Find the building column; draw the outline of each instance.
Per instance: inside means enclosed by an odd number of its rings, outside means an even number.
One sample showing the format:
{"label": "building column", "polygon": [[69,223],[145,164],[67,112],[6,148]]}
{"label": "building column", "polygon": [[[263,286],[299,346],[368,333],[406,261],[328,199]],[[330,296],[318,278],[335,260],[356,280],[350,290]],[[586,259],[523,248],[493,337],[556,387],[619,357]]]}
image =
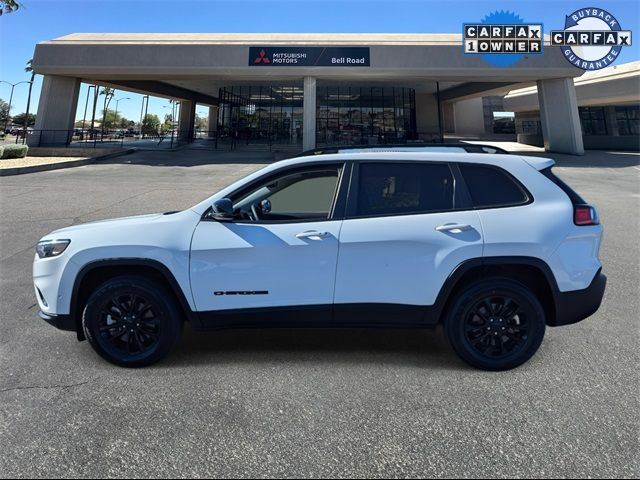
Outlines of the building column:
{"label": "building column", "polygon": [[418,134],[418,138],[430,141],[439,136],[438,101],[436,95],[429,93],[415,93],[415,100],[416,132]]}
{"label": "building column", "polygon": [[48,146],[57,145],[64,146],[70,143],[74,127],[79,91],[81,82],[79,78],[51,75],[44,75],[33,135],[27,136],[27,142],[29,146]]}
{"label": "building column", "polygon": [[195,132],[195,124],[196,102],[185,100],[181,100],[180,103],[179,122],[178,127],[178,139],[192,143]]}
{"label": "building column", "polygon": [[208,129],[208,137],[212,138],[216,136],[217,132],[218,106],[209,106]]}
{"label": "building column", "polygon": [[303,150],[310,150],[316,147],[316,77],[304,77],[304,88],[303,111]]}
{"label": "building column", "polygon": [[537,87],[545,151],[578,155],[584,155],[584,148],[581,127],[578,110],[575,86],[572,78],[560,78],[560,79],[538,80]]}

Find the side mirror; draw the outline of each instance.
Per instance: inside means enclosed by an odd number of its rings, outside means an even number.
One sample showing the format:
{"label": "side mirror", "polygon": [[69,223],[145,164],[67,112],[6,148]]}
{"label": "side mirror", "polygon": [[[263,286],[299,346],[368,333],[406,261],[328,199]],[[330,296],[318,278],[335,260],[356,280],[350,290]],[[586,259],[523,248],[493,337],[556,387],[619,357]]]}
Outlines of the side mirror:
{"label": "side mirror", "polygon": [[216,200],[212,206],[213,218],[220,221],[226,221],[233,220],[234,216],[233,211],[233,205],[231,200],[227,198]]}
{"label": "side mirror", "polygon": [[264,214],[270,213],[272,208],[270,200],[266,199],[265,199],[260,202],[261,212]]}

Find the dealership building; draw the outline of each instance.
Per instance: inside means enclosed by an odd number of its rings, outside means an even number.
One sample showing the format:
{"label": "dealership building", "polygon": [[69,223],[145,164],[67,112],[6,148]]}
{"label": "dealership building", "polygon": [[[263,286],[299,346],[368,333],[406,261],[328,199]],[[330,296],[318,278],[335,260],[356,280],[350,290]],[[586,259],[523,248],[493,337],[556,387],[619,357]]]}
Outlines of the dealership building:
{"label": "dealership building", "polygon": [[477,125],[478,100],[482,108],[482,98],[493,97],[528,88],[520,103],[508,100],[523,112],[535,112],[540,143],[549,151],[581,155],[584,151],[578,99],[573,79],[585,73],[565,60],[559,47],[544,46],[543,55],[528,54],[509,67],[495,67],[479,55],[464,55],[461,34],[72,34],[36,45],[33,63],[35,72],[44,76],[35,130],[29,144],[55,145],[61,131],[73,131],[81,82],[180,101],[179,136],[187,141],[193,138],[196,104],[209,107],[209,133],[212,137],[241,136],[249,141],[293,145],[302,150],[330,144],[368,144],[386,142],[439,141],[445,132],[471,133]]}

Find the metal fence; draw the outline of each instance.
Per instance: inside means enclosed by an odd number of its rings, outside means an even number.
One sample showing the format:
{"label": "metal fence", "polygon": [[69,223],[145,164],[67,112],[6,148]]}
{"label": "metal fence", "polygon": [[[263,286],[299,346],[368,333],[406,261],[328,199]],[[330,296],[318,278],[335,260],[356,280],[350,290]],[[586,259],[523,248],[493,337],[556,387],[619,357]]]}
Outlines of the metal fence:
{"label": "metal fence", "polygon": [[[212,148],[223,150],[266,150],[270,151],[277,150],[303,150],[302,137],[279,137],[276,133],[241,131],[233,132],[221,130],[210,135],[195,137],[196,141],[203,138],[210,142]],[[318,147],[353,145],[414,144],[427,143],[442,143],[443,139],[438,132],[424,132],[416,133],[410,136],[398,135],[393,132],[388,132],[375,136],[368,135],[360,131],[342,132],[338,135],[329,136],[322,132],[316,133],[316,143]]]}
{"label": "metal fence", "polygon": [[145,148],[155,148],[170,149],[179,147],[187,142],[178,138],[177,134],[173,132],[150,134],[138,134],[127,132],[114,132],[88,131],[75,129],[71,130],[29,130],[26,134],[19,130],[15,136],[5,135],[5,143],[12,140],[19,144],[27,144],[33,147],[61,147],[92,148],[126,148],[130,147]]}
{"label": "metal fence", "polygon": [[[277,151],[302,151],[303,147],[302,137],[280,137],[274,133],[239,131],[233,132],[222,130],[211,132],[197,129],[190,139],[178,138],[177,131],[142,135],[129,132],[102,132],[98,130],[90,131],[75,129],[73,130],[29,130],[27,134],[20,132],[16,135],[5,135],[5,142],[28,144],[33,147],[116,148],[173,149],[187,145],[191,145],[198,148],[227,151],[242,150]],[[438,133],[430,132],[417,133],[409,137],[397,135],[391,132],[374,136],[359,134],[361,132],[343,132],[339,135],[329,137],[319,132],[316,136],[316,146],[321,147],[344,145],[369,145],[431,143],[438,143],[443,141]]]}

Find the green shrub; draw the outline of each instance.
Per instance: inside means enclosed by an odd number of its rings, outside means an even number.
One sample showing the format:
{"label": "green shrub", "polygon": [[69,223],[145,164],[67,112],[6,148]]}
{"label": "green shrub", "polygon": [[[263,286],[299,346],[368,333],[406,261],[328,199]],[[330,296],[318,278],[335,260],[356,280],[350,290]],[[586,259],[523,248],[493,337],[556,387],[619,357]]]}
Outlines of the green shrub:
{"label": "green shrub", "polygon": [[2,158],[4,149],[4,146],[0,146],[0,159]]}
{"label": "green shrub", "polygon": [[28,145],[21,145],[13,144],[11,145],[6,145],[4,146],[2,154],[0,158],[5,159],[18,158],[22,158],[26,157],[28,150]]}

